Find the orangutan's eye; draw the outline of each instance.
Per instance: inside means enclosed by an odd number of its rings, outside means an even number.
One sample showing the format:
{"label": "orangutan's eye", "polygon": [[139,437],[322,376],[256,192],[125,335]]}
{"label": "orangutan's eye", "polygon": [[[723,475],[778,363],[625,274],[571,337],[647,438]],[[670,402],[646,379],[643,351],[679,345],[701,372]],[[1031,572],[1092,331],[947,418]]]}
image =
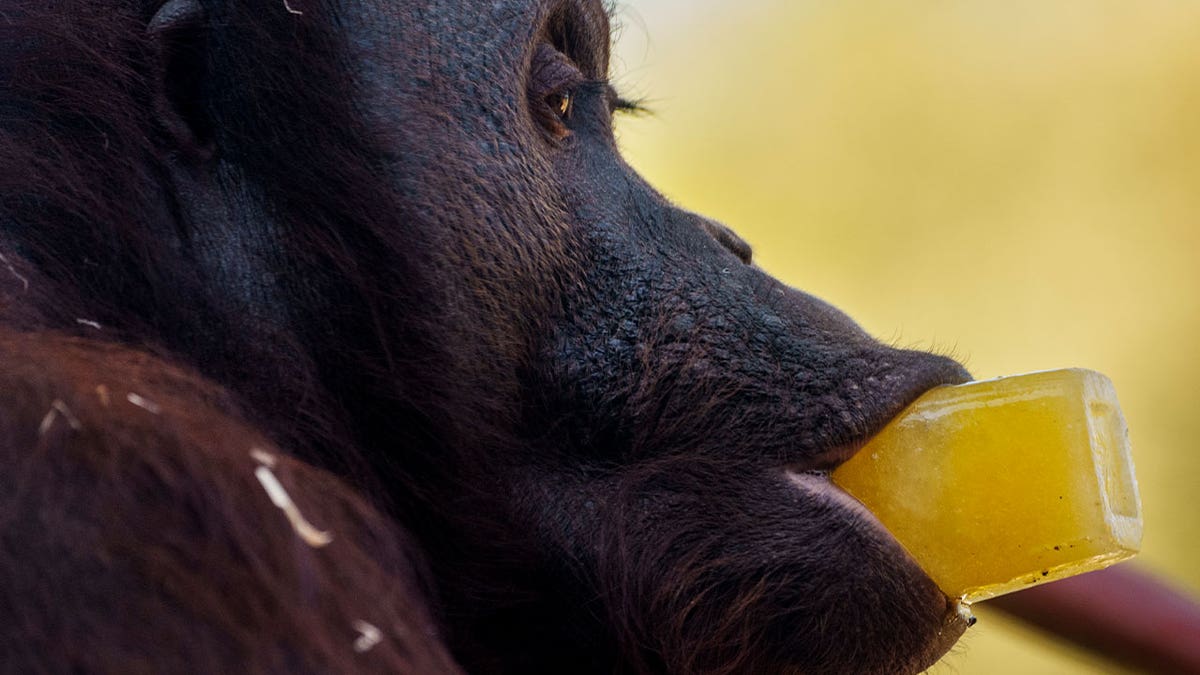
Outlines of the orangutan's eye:
{"label": "orangutan's eye", "polygon": [[554,92],[546,97],[546,102],[549,107],[553,111],[564,121],[569,119],[571,111],[573,106],[574,98],[570,91]]}
{"label": "orangutan's eye", "polygon": [[554,139],[563,140],[571,134],[568,124],[575,106],[576,92],[587,81],[576,65],[563,53],[549,44],[544,43],[539,45],[533,56],[527,93],[533,115],[542,128]]}

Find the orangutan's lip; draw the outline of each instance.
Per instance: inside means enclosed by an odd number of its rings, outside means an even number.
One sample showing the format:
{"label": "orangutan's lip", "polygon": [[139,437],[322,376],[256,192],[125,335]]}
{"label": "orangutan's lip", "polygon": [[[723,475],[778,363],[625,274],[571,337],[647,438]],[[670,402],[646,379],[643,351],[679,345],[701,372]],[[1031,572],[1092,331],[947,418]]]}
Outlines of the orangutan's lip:
{"label": "orangutan's lip", "polygon": [[864,415],[857,426],[861,435],[851,442],[841,443],[825,449],[799,462],[792,462],[787,465],[787,469],[799,472],[813,471],[824,472],[831,472],[850,459],[881,431],[896,420],[899,415],[915,401],[933,389],[947,385],[960,384],[970,380],[964,371],[956,376],[936,379],[932,380],[920,389],[909,391],[907,396],[892,399],[883,408]]}
{"label": "orangutan's lip", "polygon": [[[896,547],[898,554],[906,558],[913,567],[921,569],[920,565],[886,527],[878,517],[854,497],[834,483],[828,471],[800,471],[789,468],[784,470],[785,477],[800,491],[827,504],[844,509],[854,515],[856,521],[864,525],[875,533],[880,540],[889,541]],[[965,611],[957,601],[942,594],[947,606],[943,618],[943,630],[939,632],[943,646],[933,648],[928,666],[941,657],[967,628],[974,625],[975,621],[969,610]]]}
{"label": "orangutan's lip", "polygon": [[895,548],[897,554],[907,559],[909,564],[919,570],[920,565],[886,527],[878,517],[852,495],[842,489],[832,481],[828,472],[818,471],[808,471],[798,472],[788,468],[784,473],[787,479],[802,492],[835,508],[839,508],[853,514],[854,520],[872,531],[878,540],[890,542]]}

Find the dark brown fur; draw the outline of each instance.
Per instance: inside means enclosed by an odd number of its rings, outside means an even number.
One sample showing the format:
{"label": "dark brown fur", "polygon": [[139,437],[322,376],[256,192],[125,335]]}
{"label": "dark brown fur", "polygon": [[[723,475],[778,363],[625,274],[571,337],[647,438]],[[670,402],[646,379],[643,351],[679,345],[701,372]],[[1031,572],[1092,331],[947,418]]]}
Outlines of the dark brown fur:
{"label": "dark brown fur", "polygon": [[[621,106],[607,85],[608,18],[598,2],[535,0],[495,3],[296,0],[255,3],[17,0],[0,11],[0,471],[10,488],[0,500],[0,609],[15,619],[0,629],[0,663],[15,670],[270,672],[472,672],[911,673],[938,657],[964,628],[943,596],[873,521],[816,482],[804,488],[790,476],[831,468],[922,390],[966,377],[952,360],[878,344],[838,311],[767,276],[749,262],[749,248],[726,228],[669,204],[619,160],[610,115]],[[302,542],[256,478],[255,448],[279,455],[276,473],[307,517],[334,539],[318,549]],[[362,654],[353,648],[358,620],[379,628],[383,640]]]}

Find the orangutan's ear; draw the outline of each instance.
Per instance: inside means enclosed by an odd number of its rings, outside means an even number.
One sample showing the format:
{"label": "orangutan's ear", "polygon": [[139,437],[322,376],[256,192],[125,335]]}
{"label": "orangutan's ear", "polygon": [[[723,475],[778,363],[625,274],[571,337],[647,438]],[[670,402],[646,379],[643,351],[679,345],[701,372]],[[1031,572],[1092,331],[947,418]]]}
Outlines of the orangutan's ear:
{"label": "orangutan's ear", "polygon": [[147,32],[155,48],[151,68],[154,115],[161,128],[183,157],[204,159],[212,155],[214,146],[214,129],[209,106],[210,79],[208,15],[198,0],[169,0],[161,6],[148,23]]}

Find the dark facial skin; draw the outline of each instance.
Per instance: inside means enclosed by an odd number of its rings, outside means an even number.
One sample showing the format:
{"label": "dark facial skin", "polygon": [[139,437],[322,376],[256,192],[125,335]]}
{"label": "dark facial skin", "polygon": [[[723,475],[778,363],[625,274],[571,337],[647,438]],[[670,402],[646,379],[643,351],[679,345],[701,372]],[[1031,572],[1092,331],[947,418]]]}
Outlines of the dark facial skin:
{"label": "dark facial skin", "polygon": [[[155,343],[235,393],[267,435],[307,462],[332,469],[386,510],[418,542],[433,577],[428,599],[454,657],[473,673],[902,673],[919,671],[940,657],[966,628],[951,604],[869,514],[828,482],[827,474],[922,391],[969,378],[961,366],[944,357],[883,346],[836,309],[764,274],[732,230],[669,203],[623,162],[613,138],[613,114],[624,105],[606,82],[610,25],[598,0],[289,2],[260,7],[179,0],[149,19],[153,148],[160,177],[140,214],[166,243],[155,264],[168,271],[131,283],[115,265],[78,293],[117,298],[99,319],[137,343]],[[111,292],[142,283],[155,292]]]}
{"label": "dark facial skin", "polygon": [[[605,82],[609,42],[606,19],[597,3],[506,3],[463,23],[461,3],[433,2],[418,12],[383,8],[355,33],[392,35],[399,45],[427,44],[429,49],[380,49],[385,37],[366,40],[367,106],[396,148],[395,174],[421,186],[463,183],[462,208],[489,215],[487,224],[442,208],[425,227],[460,238],[443,252],[468,281],[452,294],[489,324],[461,329],[516,359],[491,386],[517,396],[519,450],[485,459],[512,529],[507,538],[533,538],[539,557],[528,600],[501,599],[493,609],[445,588],[448,600],[471,619],[470,630],[458,636],[465,664],[497,665],[510,672],[635,670],[685,672],[901,672],[924,667],[948,648],[964,627],[942,596],[871,518],[849,504],[821,477],[792,481],[796,473],[833,467],[913,398],[930,387],[967,378],[961,367],[941,357],[882,346],[834,308],[778,282],[749,263],[748,247],[724,228],[670,204],[621,160],[611,132],[616,94]],[[428,134],[448,135],[449,151],[433,164],[413,160]],[[420,62],[429,52],[454,54],[453,59]],[[481,240],[509,248],[478,254]],[[431,70],[428,82],[414,81],[414,70]]]}

